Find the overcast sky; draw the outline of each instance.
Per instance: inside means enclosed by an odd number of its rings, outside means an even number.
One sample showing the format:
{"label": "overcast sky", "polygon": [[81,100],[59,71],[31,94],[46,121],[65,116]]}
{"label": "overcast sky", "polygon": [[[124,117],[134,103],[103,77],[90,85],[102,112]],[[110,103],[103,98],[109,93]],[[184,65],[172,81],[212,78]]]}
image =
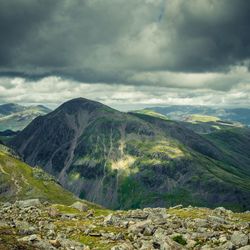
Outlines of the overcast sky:
{"label": "overcast sky", "polygon": [[55,106],[69,99],[80,96],[103,102],[114,107],[125,108],[173,104],[239,106],[250,107],[250,0],[244,0],[73,0],[9,0],[0,2],[0,103],[11,102],[24,103],[41,103],[51,106]]}

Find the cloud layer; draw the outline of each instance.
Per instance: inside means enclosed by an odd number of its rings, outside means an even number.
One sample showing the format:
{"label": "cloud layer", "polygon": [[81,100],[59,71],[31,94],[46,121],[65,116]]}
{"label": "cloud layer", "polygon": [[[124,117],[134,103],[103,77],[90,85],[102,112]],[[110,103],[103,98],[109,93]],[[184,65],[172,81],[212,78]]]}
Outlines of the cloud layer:
{"label": "cloud layer", "polygon": [[[73,90],[89,84],[85,94],[91,96],[96,87],[101,85],[105,92],[116,90],[119,97],[121,92],[126,96],[126,88],[135,95],[138,91],[150,103],[152,99],[164,100],[167,104],[169,96],[160,96],[150,90],[156,88],[160,91],[165,88],[169,94],[173,91],[180,97],[184,91],[188,97],[190,92],[204,96],[205,91],[207,96],[213,93],[220,97],[221,90],[227,93],[221,95],[229,95],[233,91],[245,89],[247,94],[249,87],[250,43],[250,2],[246,0],[136,0],[78,0],[74,1],[68,0],[13,0],[0,2],[0,89],[0,101],[7,101],[13,99],[23,100],[23,96],[29,93],[40,98],[44,98],[50,103],[50,99],[61,101],[63,97],[72,97],[72,92],[67,94],[67,84],[72,84]],[[61,97],[43,96],[46,90],[40,89],[48,79],[60,79]],[[192,96],[197,103],[201,102],[198,97]],[[106,98],[100,96],[96,93],[93,98]],[[15,87],[15,81],[19,82],[20,87]],[[20,93],[11,96],[14,90]],[[47,93],[51,91],[48,85]],[[150,98],[151,93],[156,94]]]}
{"label": "cloud layer", "polygon": [[[250,80],[250,73],[245,73],[244,77],[240,79],[240,83],[236,85],[227,91],[210,90],[201,88],[197,89],[169,87],[148,85],[147,86],[139,85],[112,84],[96,83],[81,83],[74,81],[53,76],[34,81],[18,77],[5,77],[0,79],[0,99],[3,102],[9,102],[29,104],[41,103],[42,104],[46,103],[49,107],[53,108],[70,99],[80,96],[99,101],[118,109],[123,110],[130,110],[150,106],[179,105],[202,105],[240,107],[250,107],[250,83],[244,80],[246,76]],[[219,75],[218,82],[221,78],[229,76]],[[188,77],[184,73],[182,81]],[[175,76],[180,79],[180,75],[176,72]],[[198,86],[202,83],[197,81]]]}

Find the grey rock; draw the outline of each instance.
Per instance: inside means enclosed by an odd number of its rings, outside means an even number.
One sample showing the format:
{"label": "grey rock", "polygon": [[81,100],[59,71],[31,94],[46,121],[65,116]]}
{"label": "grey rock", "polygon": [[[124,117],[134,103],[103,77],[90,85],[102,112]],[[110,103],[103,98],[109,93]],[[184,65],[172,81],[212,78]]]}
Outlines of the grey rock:
{"label": "grey rock", "polygon": [[238,231],[235,231],[231,237],[231,240],[234,245],[238,246],[238,247],[247,245],[248,243],[248,236],[245,234]]}
{"label": "grey rock", "polygon": [[27,199],[29,200],[24,200],[16,201],[15,205],[18,207],[23,208],[31,207],[32,206],[41,206],[41,203],[39,199]]}
{"label": "grey rock", "polygon": [[206,227],[208,225],[208,221],[206,219],[202,219],[198,218],[193,220],[195,221],[194,222],[197,227]]}
{"label": "grey rock", "polygon": [[208,216],[208,220],[213,223],[225,224],[224,223],[226,222],[224,218],[216,216]]}
{"label": "grey rock", "polygon": [[82,212],[84,212],[88,211],[88,209],[87,205],[86,205],[83,203],[78,201],[74,203],[71,205],[71,207],[76,209]]}
{"label": "grey rock", "polygon": [[133,246],[128,243],[125,243],[118,245],[111,248],[111,250],[133,250],[134,249]]}
{"label": "grey rock", "polygon": [[145,228],[150,227],[151,223],[151,221],[149,220],[145,220],[147,221],[142,221],[138,222],[133,225],[129,226],[128,231],[130,233],[136,234],[136,235],[140,233],[143,233],[145,229]]}
{"label": "grey rock", "polygon": [[238,249],[239,250],[250,250],[250,245],[246,246],[245,246]]}
{"label": "grey rock", "polygon": [[104,225],[119,225],[120,221],[120,218],[112,214],[109,214],[109,215],[105,217],[104,221]]}

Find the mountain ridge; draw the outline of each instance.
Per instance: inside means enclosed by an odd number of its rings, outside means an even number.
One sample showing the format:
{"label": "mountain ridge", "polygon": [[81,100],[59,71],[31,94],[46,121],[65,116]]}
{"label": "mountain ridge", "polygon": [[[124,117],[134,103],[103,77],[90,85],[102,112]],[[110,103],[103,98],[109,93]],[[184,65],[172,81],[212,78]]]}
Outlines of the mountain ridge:
{"label": "mountain ridge", "polygon": [[[58,178],[61,184],[82,198],[113,208],[132,208],[150,206],[167,206],[176,204],[180,202],[212,206],[222,203],[231,208],[240,209],[245,209],[249,207],[248,200],[250,187],[246,184],[249,177],[249,171],[243,167],[239,167],[237,161],[223,151],[219,144],[215,144],[211,139],[197,134],[180,123],[140,114],[122,113],[100,103],[81,98],[77,98],[63,104],[54,111],[42,117],[37,118],[12,140],[11,145],[24,157],[25,161],[32,165],[39,165]],[[250,160],[245,160],[245,167]]]}

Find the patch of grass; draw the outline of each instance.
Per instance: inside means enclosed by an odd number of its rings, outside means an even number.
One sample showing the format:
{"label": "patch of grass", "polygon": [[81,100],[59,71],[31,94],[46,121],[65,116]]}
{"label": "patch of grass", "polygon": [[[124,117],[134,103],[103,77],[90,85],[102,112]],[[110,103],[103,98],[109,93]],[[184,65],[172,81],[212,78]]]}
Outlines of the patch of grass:
{"label": "patch of grass", "polygon": [[186,219],[187,218],[195,219],[198,218],[203,219],[207,217],[211,212],[210,209],[206,208],[201,208],[183,209],[173,209],[171,208],[167,210],[167,213],[178,216],[178,217]]}
{"label": "patch of grass", "polygon": [[247,222],[250,223],[250,213],[234,213],[233,216],[234,218],[239,219],[239,221],[243,222]]}
{"label": "patch of grass", "polygon": [[60,213],[69,214],[80,214],[81,212],[79,210],[69,206],[58,204],[54,204],[53,207],[57,209]]}
{"label": "patch of grass", "polygon": [[186,240],[184,239],[182,235],[177,235],[172,238],[172,239],[178,243],[184,246],[187,244]]}
{"label": "patch of grass", "polygon": [[217,118],[219,117],[211,116],[196,114],[194,114],[190,116],[189,119],[190,120],[194,122],[215,122],[221,119]]}
{"label": "patch of grass", "polygon": [[146,115],[151,116],[157,118],[159,118],[165,120],[169,120],[167,116],[164,115],[149,109],[144,109],[142,110],[138,110],[131,113],[133,113]]}

